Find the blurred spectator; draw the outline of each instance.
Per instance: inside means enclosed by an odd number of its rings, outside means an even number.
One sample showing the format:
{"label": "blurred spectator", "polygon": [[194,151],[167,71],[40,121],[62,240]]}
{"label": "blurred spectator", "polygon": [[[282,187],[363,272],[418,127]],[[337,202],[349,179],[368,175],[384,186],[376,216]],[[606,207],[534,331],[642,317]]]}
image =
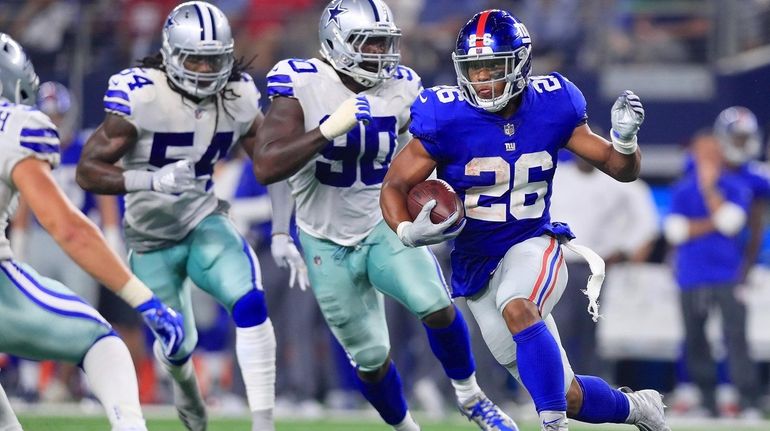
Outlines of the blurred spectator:
{"label": "blurred spectator", "polygon": [[720,309],[730,375],[741,396],[740,404],[746,416],[758,416],[758,399],[760,394],[758,370],[749,356],[746,335],[746,307],[740,298],[737,288],[741,280],[745,245],[740,235],[746,226],[747,213],[752,197],[751,190],[741,178],[726,171],[724,156],[717,140],[711,133],[701,133],[695,137],[691,146],[694,166],[674,187],[670,214],[666,217],[664,228],[666,239],[675,248],[674,273],[681,290],[681,302],[685,331],[685,358],[689,373],[701,392],[703,405],[710,415],[716,415],[716,371],[705,329],[705,323],[713,308]]}
{"label": "blurred spectator", "polygon": [[75,0],[21,0],[3,1],[3,18],[10,22],[0,22],[3,27],[24,46],[26,52],[35,62],[35,69],[38,75],[49,79],[53,78],[62,79],[66,77],[71,59],[69,54],[70,50],[65,48],[72,43],[72,34],[80,12],[80,2]]}
{"label": "blurred spectator", "polygon": [[708,37],[712,28],[710,13],[711,9],[710,4],[701,0],[681,0],[676,3],[662,0],[619,0],[619,33],[613,33],[609,43],[610,57],[622,62],[637,63],[667,63],[704,62],[708,60]]}
{"label": "blurred spectator", "polygon": [[565,66],[575,65],[582,43],[584,24],[581,14],[580,2],[576,0],[525,0],[519,17],[526,24],[537,50],[537,69],[545,73],[555,70],[563,70]]}
{"label": "blurred spectator", "polygon": [[[613,266],[624,262],[633,263],[646,262],[658,233],[657,211],[648,186],[641,179],[631,183],[620,183],[599,171],[583,159],[576,157],[573,162],[563,163],[555,172],[551,202],[551,219],[568,223],[581,243],[591,248],[605,260],[607,271],[612,271]],[[576,372],[607,377],[611,382],[615,377],[608,374],[608,367],[596,353],[596,325],[586,311],[587,299],[582,292],[591,273],[589,266],[584,259],[572,253],[566,253],[565,258],[568,264],[569,278],[560,305],[553,310],[554,317],[560,329],[562,343]]]}

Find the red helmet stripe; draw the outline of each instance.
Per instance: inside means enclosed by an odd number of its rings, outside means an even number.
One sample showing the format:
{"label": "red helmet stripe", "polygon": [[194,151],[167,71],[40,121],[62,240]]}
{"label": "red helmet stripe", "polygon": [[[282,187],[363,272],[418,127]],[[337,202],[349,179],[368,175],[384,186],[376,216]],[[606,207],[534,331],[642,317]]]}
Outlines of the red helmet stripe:
{"label": "red helmet stripe", "polygon": [[485,28],[488,17],[492,10],[489,10],[482,12],[477,25],[476,34],[476,47],[483,47],[483,39],[485,32]]}

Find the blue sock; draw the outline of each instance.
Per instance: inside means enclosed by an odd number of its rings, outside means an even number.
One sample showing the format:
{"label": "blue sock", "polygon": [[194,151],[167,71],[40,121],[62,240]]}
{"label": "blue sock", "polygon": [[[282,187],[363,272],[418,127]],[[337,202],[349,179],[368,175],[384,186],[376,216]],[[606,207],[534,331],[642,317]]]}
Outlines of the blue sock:
{"label": "blue sock", "polygon": [[455,380],[461,380],[466,379],[474,373],[475,369],[475,364],[471,349],[470,341],[470,337],[467,325],[460,311],[455,308],[456,313],[455,318],[447,328],[433,329],[422,323],[427,333],[430,346],[435,356],[439,360],[443,367],[447,376]]}
{"label": "blue sock", "polygon": [[593,376],[582,376],[576,375],[575,377],[581,388],[583,393],[583,404],[578,414],[573,418],[588,423],[625,423],[630,411],[629,400],[623,393],[616,389],[611,388],[603,379]]}
{"label": "blue sock", "polygon": [[356,374],[356,380],[359,389],[363,395],[378,412],[385,422],[390,425],[395,425],[401,422],[405,418],[407,411],[407,407],[406,400],[403,394],[403,389],[400,376],[392,360],[389,365],[389,369],[385,376],[381,381],[374,383],[365,382]]}
{"label": "blue sock", "polygon": [[539,413],[543,411],[566,411],[566,396],[564,386],[564,373],[560,350],[557,343],[542,320],[535,324],[514,335],[513,338],[517,345],[517,358],[520,377],[523,384],[529,392]]}

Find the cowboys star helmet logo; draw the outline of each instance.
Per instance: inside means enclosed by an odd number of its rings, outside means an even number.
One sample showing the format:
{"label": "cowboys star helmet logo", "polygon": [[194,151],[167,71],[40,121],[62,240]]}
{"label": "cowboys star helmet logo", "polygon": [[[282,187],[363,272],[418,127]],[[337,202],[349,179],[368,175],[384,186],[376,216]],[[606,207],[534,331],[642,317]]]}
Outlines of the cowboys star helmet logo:
{"label": "cowboys star helmet logo", "polygon": [[339,15],[346,13],[348,9],[341,7],[340,2],[333,7],[329,7],[327,10],[329,13],[329,17],[325,25],[327,28],[330,23],[334,22],[337,27],[340,28]]}
{"label": "cowboys star helmet logo", "polygon": [[507,136],[511,136],[515,133],[515,129],[513,124],[512,123],[508,123],[504,125],[503,130],[504,128],[504,132]]}

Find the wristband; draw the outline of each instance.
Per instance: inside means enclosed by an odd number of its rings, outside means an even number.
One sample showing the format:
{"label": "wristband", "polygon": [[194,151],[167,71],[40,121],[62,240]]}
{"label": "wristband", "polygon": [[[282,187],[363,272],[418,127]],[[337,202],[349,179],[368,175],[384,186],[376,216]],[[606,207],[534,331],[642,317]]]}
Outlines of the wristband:
{"label": "wristband", "polygon": [[628,141],[622,141],[617,133],[614,129],[611,129],[611,139],[613,147],[616,151],[620,153],[625,155],[629,155],[634,154],[637,150],[638,146],[636,134]]}
{"label": "wristband", "polygon": [[153,292],[140,280],[133,274],[131,277],[116,294],[127,303],[135,308],[153,298]]}
{"label": "wristband", "polygon": [[127,192],[131,192],[147,190],[152,190],[153,176],[152,172],[136,170],[128,170],[123,172],[124,181],[124,185]]}

